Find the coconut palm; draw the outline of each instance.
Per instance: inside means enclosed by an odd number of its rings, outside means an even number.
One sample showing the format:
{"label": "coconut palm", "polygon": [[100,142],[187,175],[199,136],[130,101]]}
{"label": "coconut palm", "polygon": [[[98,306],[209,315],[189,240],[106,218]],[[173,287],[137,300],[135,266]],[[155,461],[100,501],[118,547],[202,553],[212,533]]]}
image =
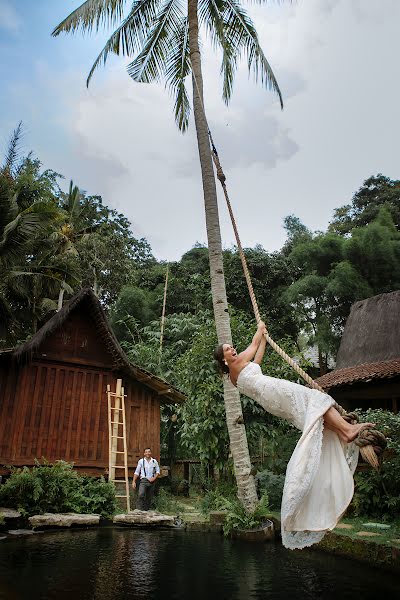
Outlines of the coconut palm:
{"label": "coconut palm", "polygon": [[[228,103],[232,93],[234,79],[240,58],[246,57],[249,71],[266,87],[271,89],[277,94],[282,106],[282,97],[272,70],[260,46],[256,30],[248,14],[238,0],[170,0],[135,0],[125,12],[128,2],[124,0],[87,0],[55,28],[53,36],[65,32],[90,32],[105,27],[117,27],[95,61],[88,77],[88,84],[96,69],[105,64],[110,54],[127,56],[134,59],[128,66],[128,72],[135,81],[148,83],[163,81],[173,96],[175,120],[183,133],[188,127],[190,111],[190,102],[186,87],[186,78],[191,74],[193,97],[193,105],[203,186],[210,265],[212,295],[218,340],[222,343],[231,341],[230,325],[226,295],[216,189],[204,102],[199,28],[205,30],[214,46],[222,51],[223,100]],[[250,472],[250,460],[239,394],[233,386],[225,382],[224,393],[227,423],[239,497],[249,511],[256,506],[257,498],[253,477]]]}
{"label": "coconut palm", "polygon": [[[29,166],[32,162],[29,158],[19,159],[18,147],[22,131],[21,122],[11,136],[4,160],[0,170],[0,337],[4,339],[10,331],[14,321],[13,307],[10,301],[10,289],[22,273],[27,276],[27,256],[32,262],[32,255],[35,241],[42,236],[46,236],[52,223],[56,218],[59,212],[55,204],[43,199],[36,192],[36,188],[31,195],[27,182],[29,178]],[[20,179],[24,180],[25,185],[21,185]],[[32,276],[34,272],[28,272]]]}

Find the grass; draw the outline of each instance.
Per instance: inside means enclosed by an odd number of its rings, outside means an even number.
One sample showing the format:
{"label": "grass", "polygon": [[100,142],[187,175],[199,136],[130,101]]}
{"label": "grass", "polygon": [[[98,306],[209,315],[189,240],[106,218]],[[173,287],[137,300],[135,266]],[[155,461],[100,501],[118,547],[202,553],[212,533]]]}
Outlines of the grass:
{"label": "grass", "polygon": [[[356,518],[346,517],[341,520],[341,523],[351,525],[353,529],[346,529],[336,528],[333,532],[358,540],[363,539],[367,541],[385,545],[389,544],[395,547],[400,547],[400,520],[398,519],[391,522],[385,522],[384,524],[390,525],[390,529],[375,529],[371,527],[366,527],[364,523],[380,523],[380,520],[366,517],[363,518],[359,517]],[[380,534],[375,536],[371,536],[363,537],[356,534],[362,531]],[[397,542],[393,540],[399,540]]]}

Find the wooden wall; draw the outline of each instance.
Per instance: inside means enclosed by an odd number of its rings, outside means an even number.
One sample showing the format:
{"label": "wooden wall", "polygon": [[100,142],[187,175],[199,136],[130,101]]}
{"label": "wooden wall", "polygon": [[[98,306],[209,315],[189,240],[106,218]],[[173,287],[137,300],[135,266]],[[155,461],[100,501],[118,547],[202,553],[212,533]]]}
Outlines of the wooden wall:
{"label": "wooden wall", "polygon": [[19,369],[0,367],[0,465],[32,465],[35,458],[44,457],[51,462],[60,459],[73,462],[84,471],[101,474],[108,468],[108,433],[106,388],[109,383],[114,390],[117,377],[121,376],[125,387],[128,443],[128,456],[131,476],[145,446],[151,446],[155,457],[159,459],[160,445],[160,405],[158,397],[150,390],[139,383],[102,368],[46,360],[42,357]]}

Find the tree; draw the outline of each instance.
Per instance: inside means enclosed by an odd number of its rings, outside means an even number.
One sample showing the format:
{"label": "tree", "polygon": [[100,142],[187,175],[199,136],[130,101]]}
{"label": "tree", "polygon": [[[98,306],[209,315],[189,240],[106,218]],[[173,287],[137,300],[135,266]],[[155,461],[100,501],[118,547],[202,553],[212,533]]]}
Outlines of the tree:
{"label": "tree", "polygon": [[365,180],[363,184],[353,196],[351,204],[345,205],[335,210],[333,219],[329,226],[329,230],[342,234],[348,234],[355,228],[364,226],[372,222],[377,216],[381,208],[385,205],[390,214],[398,231],[400,228],[400,180],[392,180],[388,177],[378,174]]}
{"label": "tree", "polygon": [[[29,157],[19,160],[18,148],[22,127],[21,122],[12,134],[3,164],[0,170],[0,339],[12,341],[17,332],[21,332],[21,324],[17,323],[15,313],[20,303],[13,292],[20,283],[21,276],[29,277],[31,294],[27,296],[29,301],[33,300],[34,288],[39,285],[38,278],[43,278],[44,274],[37,271],[32,264],[35,260],[35,244],[48,234],[51,224],[59,216],[53,194],[56,176],[54,172],[47,171],[39,173],[40,163]],[[56,275],[48,273],[46,281],[54,281]],[[36,279],[37,283],[31,284]]]}
{"label": "tree", "polygon": [[[193,107],[202,177],[205,207],[213,305],[219,343],[231,341],[231,334],[225,285],[216,189],[204,102],[202,67],[199,39],[199,24],[205,27],[214,44],[222,50],[223,97],[227,103],[230,99],[238,61],[244,54],[247,58],[249,71],[267,87],[271,88],[278,96],[282,105],[281,93],[271,68],[259,44],[257,33],[250,18],[237,0],[189,0],[185,12],[179,0],[143,0],[133,2],[131,9],[111,36],[89,72],[88,82],[98,66],[105,63],[110,53],[135,57],[128,67],[128,72],[135,81],[148,83],[163,80],[173,95],[175,119],[180,129],[184,132],[188,125],[190,106],[185,84],[185,77],[192,74]],[[227,382],[224,387],[225,408],[240,499],[249,510],[254,509],[257,499],[254,481],[251,475],[245,428],[237,421],[242,412],[238,391]],[[114,25],[123,18],[124,0],[87,0],[56,27],[53,34],[57,35],[62,32],[89,31],[102,25]]]}
{"label": "tree", "polygon": [[365,227],[354,229],[350,238],[345,241],[344,248],[344,256],[348,259],[371,289],[371,295],[393,291],[400,288],[400,233],[396,227],[388,207],[384,205],[380,209],[375,219]]}

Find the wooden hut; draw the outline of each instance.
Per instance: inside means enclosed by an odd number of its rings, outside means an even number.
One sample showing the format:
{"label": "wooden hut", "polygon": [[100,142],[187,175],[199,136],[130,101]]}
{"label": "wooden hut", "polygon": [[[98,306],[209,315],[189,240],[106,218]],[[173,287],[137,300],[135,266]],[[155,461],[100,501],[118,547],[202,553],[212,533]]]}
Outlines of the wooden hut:
{"label": "wooden hut", "polygon": [[[98,300],[91,289],[82,289],[28,341],[17,348],[0,351],[0,465],[33,465],[35,458],[45,458],[51,462],[60,459],[73,462],[76,468],[91,474],[102,474],[107,471],[109,458],[108,415],[106,388],[108,383],[115,391],[117,378],[122,378],[125,391],[128,462],[131,476],[145,446],[151,446],[154,457],[159,458],[160,448],[160,404],[165,403],[179,403],[185,400],[183,394],[158,377],[130,363],[114,335]],[[2,473],[8,471],[2,466]]]}
{"label": "wooden hut", "polygon": [[400,405],[400,290],[390,293],[378,295],[358,302],[353,305],[345,327],[337,357],[335,370],[319,378],[317,382],[347,409],[362,408],[382,408],[398,412]]}

